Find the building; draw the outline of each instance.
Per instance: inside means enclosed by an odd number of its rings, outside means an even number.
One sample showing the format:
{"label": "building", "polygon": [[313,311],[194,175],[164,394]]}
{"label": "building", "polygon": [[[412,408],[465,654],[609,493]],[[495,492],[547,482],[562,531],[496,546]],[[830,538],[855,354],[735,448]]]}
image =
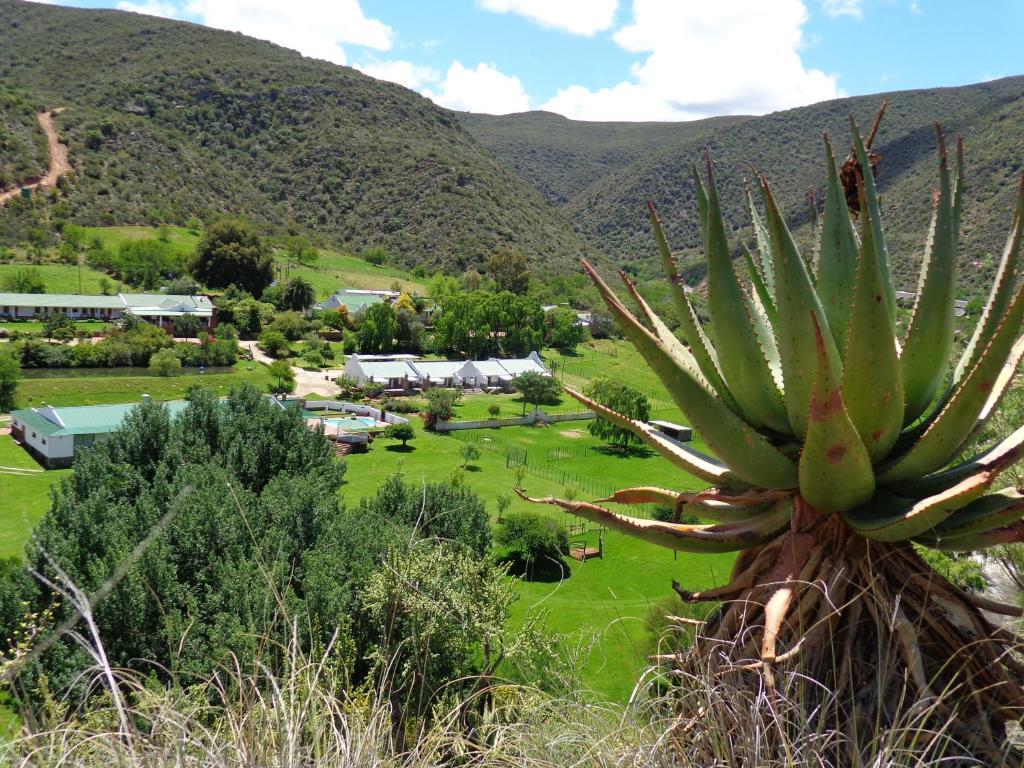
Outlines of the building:
{"label": "building", "polygon": [[[136,407],[136,403],[125,404],[71,407],[59,407],[48,406],[12,411],[11,416],[11,435],[17,441],[44,466],[50,469],[68,467],[73,463],[75,453],[78,449],[89,446],[120,427],[126,416]],[[165,402],[172,416],[176,415],[188,405],[187,400]]]}
{"label": "building", "polygon": [[110,321],[119,319],[129,314],[162,327],[171,325],[176,318],[183,315],[194,315],[206,327],[212,327],[215,323],[214,307],[209,297],[200,295],[193,296],[160,294],[128,294],[122,293],[112,296],[103,296],[64,294],[24,294],[0,293],[0,319],[32,319],[55,313],[65,315],[76,320],[97,320]]}
{"label": "building", "polygon": [[[375,304],[381,303],[386,300],[394,301],[390,294],[395,292],[387,291],[379,291],[344,289],[336,292],[317,306],[318,309],[327,310],[337,310],[340,306],[345,306],[350,316]],[[394,298],[398,298],[396,292]]]}
{"label": "building", "polygon": [[360,384],[373,383],[383,384],[387,389],[400,390],[426,389],[433,386],[507,389],[516,376],[527,371],[534,371],[543,375],[551,375],[536,351],[525,358],[517,359],[492,359],[473,361],[421,361],[410,355],[349,355],[342,371]]}

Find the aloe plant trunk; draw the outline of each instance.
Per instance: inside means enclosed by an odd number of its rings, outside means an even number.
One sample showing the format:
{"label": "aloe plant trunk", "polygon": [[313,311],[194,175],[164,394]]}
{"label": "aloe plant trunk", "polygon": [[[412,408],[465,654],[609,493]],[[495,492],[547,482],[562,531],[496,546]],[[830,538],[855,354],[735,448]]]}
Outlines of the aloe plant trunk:
{"label": "aloe plant trunk", "polygon": [[[650,487],[628,488],[596,502],[543,498],[533,499],[684,553],[739,551],[730,583],[697,594],[676,588],[684,602],[721,602],[700,629],[693,647],[660,658],[677,673],[712,674],[724,682],[766,691],[765,706],[776,696],[797,697],[811,720],[846,735],[836,750],[835,763],[860,765],[872,744],[902,723],[914,720],[918,747],[941,734],[955,743],[953,751],[995,765],[1020,760],[1005,742],[1005,725],[1024,716],[1024,672],[1014,634],[992,622],[991,613],[1020,617],[1022,610],[963,592],[927,566],[912,545],[964,552],[1024,539],[1024,495],[1012,487],[991,491],[1000,473],[1020,459],[1024,428],[971,457],[977,434],[1000,405],[1024,353],[1024,289],[1017,285],[1024,211],[1023,178],[1005,250],[984,311],[959,361],[953,359],[955,279],[964,184],[963,145],[959,141],[953,168],[938,124],[938,181],[913,315],[905,334],[897,335],[895,303],[870,143],[864,141],[851,117],[852,153],[840,169],[825,137],[825,201],[813,266],[799,251],[766,179],[759,179],[765,218],[749,200],[754,245],[740,262],[732,259],[709,155],[705,180],[694,169],[694,188],[707,257],[709,327],[700,326],[653,205],[649,215],[680,323],[680,339],[655,315],[625,273],[620,274],[640,313],[633,315],[589,263],[583,262],[607,306],[714,455],[703,454],[567,388],[568,393],[710,487],[697,493]],[[709,522],[692,525],[631,518],[605,505],[661,503]],[[679,712],[683,722],[699,722],[700,712]]]}

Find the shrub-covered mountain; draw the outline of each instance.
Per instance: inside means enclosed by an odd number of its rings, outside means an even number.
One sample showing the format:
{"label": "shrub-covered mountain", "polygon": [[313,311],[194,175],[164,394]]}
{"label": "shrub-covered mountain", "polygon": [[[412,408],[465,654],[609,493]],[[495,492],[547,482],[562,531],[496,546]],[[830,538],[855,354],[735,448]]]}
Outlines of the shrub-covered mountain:
{"label": "shrub-covered mountain", "polygon": [[[35,119],[24,107],[68,107],[56,124],[69,145],[76,174],[54,215],[82,225],[176,223],[221,212],[242,215],[273,229],[314,232],[344,248],[384,245],[406,266],[421,262],[453,269],[480,264],[500,246],[516,246],[534,263],[565,270],[591,249],[544,197],[491,156],[461,125],[454,114],[403,88],[260,41],[199,26],[116,11],[70,9],[13,0],[0,0],[0,99],[4,129],[0,136],[0,173],[20,172],[38,165],[38,148],[27,129]],[[0,215],[0,230],[14,231],[18,205]]]}
{"label": "shrub-covered mountain", "polygon": [[[711,148],[726,214],[737,235],[750,237],[742,186],[756,168],[767,175],[785,206],[792,224],[805,227],[809,220],[808,189],[815,186],[821,205],[824,179],[823,131],[830,131],[840,162],[849,148],[848,114],[854,114],[866,131],[882,99],[890,102],[874,147],[883,156],[879,171],[891,251],[899,287],[913,290],[928,220],[937,159],[933,122],[940,119],[948,134],[962,133],[966,147],[967,182],[963,231],[962,287],[965,296],[990,278],[1008,230],[1018,176],[1024,163],[1024,76],[964,87],[913,91],[837,100],[754,118],[679,124],[607,124],[570,121],[540,113],[485,118],[464,116],[464,125],[499,157],[562,207],[582,235],[617,261],[633,262],[644,271],[657,268],[644,202],[654,200],[676,249],[684,251],[697,245],[700,239],[691,166],[702,162],[705,147]],[[691,277],[698,277],[702,270],[692,258]],[[642,149],[629,158],[627,147]]]}

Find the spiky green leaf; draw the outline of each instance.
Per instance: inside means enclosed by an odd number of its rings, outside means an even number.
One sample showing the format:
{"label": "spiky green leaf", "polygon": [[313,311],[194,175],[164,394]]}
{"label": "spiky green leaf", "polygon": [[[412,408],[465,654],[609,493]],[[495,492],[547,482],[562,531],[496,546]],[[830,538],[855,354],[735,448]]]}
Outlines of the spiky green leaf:
{"label": "spiky green leaf", "polygon": [[775,290],[774,270],[771,255],[770,235],[756,209],[751,191],[748,185],[745,191],[747,198],[753,233],[759,261],[758,265],[769,295],[774,296]]}
{"label": "spiky green leaf", "polygon": [[1024,495],[1015,488],[1006,488],[977,499],[954,513],[936,526],[932,532],[935,538],[947,538],[985,531],[1009,525],[1024,517]]}

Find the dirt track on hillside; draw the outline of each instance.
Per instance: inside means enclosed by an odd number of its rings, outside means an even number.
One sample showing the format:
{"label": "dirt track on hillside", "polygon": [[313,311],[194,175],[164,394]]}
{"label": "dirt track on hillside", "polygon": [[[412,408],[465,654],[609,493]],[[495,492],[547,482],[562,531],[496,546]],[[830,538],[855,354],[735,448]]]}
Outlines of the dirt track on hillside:
{"label": "dirt track on hillside", "polygon": [[29,179],[8,189],[0,191],[0,206],[4,205],[10,199],[21,194],[21,188],[49,188],[55,186],[60,178],[72,170],[68,157],[68,147],[59,142],[59,136],[53,121],[53,115],[62,112],[63,108],[37,113],[37,119],[47,138],[50,162],[48,172],[41,178]]}

